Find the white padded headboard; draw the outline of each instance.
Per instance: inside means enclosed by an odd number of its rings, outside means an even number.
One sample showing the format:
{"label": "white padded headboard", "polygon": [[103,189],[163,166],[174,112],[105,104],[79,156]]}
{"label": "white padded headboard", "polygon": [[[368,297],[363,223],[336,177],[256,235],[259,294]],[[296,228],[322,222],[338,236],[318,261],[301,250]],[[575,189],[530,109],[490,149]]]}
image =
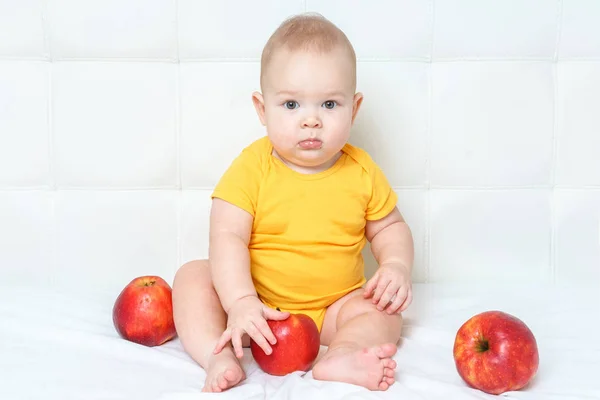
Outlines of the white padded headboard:
{"label": "white padded headboard", "polygon": [[[170,281],[179,265],[189,260],[206,256],[210,191],[232,158],[249,142],[265,134],[251,104],[251,92],[258,88],[260,50],[271,32],[287,16],[307,10],[320,12],[340,26],[354,43],[359,59],[359,88],[366,95],[351,141],[369,150],[399,193],[399,205],[413,230],[416,245],[415,282],[485,281],[600,282],[600,0],[286,0],[0,0],[0,278],[20,283],[98,286],[116,290],[139,274],[158,274]],[[371,273],[374,261],[367,257]]]}

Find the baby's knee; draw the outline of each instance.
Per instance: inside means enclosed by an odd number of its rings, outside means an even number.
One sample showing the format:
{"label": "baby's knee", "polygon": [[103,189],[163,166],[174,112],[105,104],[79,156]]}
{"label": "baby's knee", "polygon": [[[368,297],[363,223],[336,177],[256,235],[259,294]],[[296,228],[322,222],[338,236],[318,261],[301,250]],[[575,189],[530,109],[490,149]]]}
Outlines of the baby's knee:
{"label": "baby's knee", "polygon": [[210,279],[210,270],[208,260],[202,259],[204,260],[196,260],[190,261],[182,265],[176,272],[175,276],[175,280],[187,280],[193,278],[205,278]]}
{"label": "baby's knee", "polygon": [[365,299],[361,296],[356,296],[351,299],[343,306],[338,315],[338,324],[342,323],[363,314],[370,314],[379,317],[392,323],[396,323],[401,324],[402,317],[399,313],[389,314],[385,311],[381,311],[377,309],[377,305],[372,303],[372,299]]}

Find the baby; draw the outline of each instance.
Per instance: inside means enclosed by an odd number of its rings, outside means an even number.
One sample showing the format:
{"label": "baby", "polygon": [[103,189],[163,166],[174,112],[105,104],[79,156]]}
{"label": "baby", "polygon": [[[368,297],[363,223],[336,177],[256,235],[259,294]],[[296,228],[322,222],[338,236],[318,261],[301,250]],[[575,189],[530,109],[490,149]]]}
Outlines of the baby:
{"label": "baby", "polygon": [[[252,338],[268,355],[276,342],[266,320],[284,320],[291,313],[306,313],[319,327],[321,344],[329,349],[312,367],[313,379],[351,383],[375,390],[387,390],[394,382],[396,363],[393,359],[401,333],[402,313],[412,301],[411,280],[413,245],[411,231],[396,207],[397,197],[381,170],[365,151],[348,143],[351,128],[363,99],[356,90],[356,55],[344,32],[320,15],[304,14],[285,20],[265,45],[261,61],[260,93],[254,93],[252,99],[261,123],[266,127],[267,135],[248,145],[231,164],[214,189],[210,220],[209,259],[189,262],[178,270],[173,283],[174,323],[184,348],[207,372],[203,391],[221,392],[236,385],[246,377],[239,360]],[[368,239],[379,268],[370,280],[366,281],[361,253]]]}

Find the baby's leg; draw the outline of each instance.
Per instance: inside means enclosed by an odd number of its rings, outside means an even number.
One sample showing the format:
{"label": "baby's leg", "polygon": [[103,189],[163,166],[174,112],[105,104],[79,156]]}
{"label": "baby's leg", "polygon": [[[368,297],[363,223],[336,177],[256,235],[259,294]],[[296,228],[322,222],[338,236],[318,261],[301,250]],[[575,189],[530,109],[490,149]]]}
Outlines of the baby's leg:
{"label": "baby's leg", "polygon": [[377,310],[371,299],[364,299],[362,295],[363,289],[359,289],[339,300],[330,307],[326,314],[321,334],[322,344],[329,346],[327,353],[313,366],[313,377],[320,380],[339,381],[359,385],[372,390],[387,390],[394,382],[394,374],[397,363],[391,358],[396,352],[401,333],[402,317],[397,314],[391,315]]}
{"label": "baby's leg", "polygon": [[[205,369],[207,375],[204,386],[203,391],[208,392],[220,392],[237,384],[245,378],[245,374],[230,345],[217,355],[212,354],[216,344],[226,327],[227,316],[223,309],[212,283],[208,261],[204,260],[197,260],[185,264],[177,271],[173,284],[173,310],[175,326],[182,345],[188,354]],[[244,337],[243,344],[246,348],[249,344],[248,337]]]}

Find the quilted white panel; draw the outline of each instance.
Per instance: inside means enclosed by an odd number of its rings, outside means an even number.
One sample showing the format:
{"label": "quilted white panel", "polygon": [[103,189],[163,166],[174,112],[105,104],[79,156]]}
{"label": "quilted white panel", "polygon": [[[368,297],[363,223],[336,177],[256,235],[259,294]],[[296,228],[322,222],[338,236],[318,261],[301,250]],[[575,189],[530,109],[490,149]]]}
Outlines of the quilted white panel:
{"label": "quilted white panel", "polygon": [[214,186],[233,159],[247,145],[265,134],[251,100],[252,91],[260,90],[259,83],[260,64],[256,62],[229,63],[225,62],[196,63],[195,61],[181,65],[181,177],[183,187],[205,187]]}
{"label": "quilted white panel", "polygon": [[306,10],[323,14],[342,29],[351,41],[359,59],[429,59],[431,54],[431,28],[433,17],[433,10],[432,1],[414,0],[306,0]]}
{"label": "quilted white panel", "polygon": [[[429,91],[430,71],[427,65],[419,63],[406,63],[388,62],[384,63],[358,62],[358,85],[364,97],[351,134],[350,142],[367,150],[375,160],[385,169],[388,180],[394,186],[423,186],[427,180],[426,162],[428,149]],[[387,76],[385,80],[381,80],[381,76]]]}
{"label": "quilted white panel", "polygon": [[54,237],[53,196],[52,192],[33,190],[14,190],[12,191],[0,191],[0,278],[4,281],[16,285],[24,282],[47,285],[52,283],[55,247]]}
{"label": "quilted white panel", "polygon": [[435,0],[435,12],[433,54],[434,59],[470,58],[525,58],[552,58],[555,53],[559,16],[559,1],[537,0]]}
{"label": "quilted white panel", "polygon": [[0,0],[0,57],[13,58],[28,58],[43,59],[48,57],[49,55],[46,49],[46,45],[43,22],[44,2],[43,0],[11,0]]}
{"label": "quilted white panel", "polygon": [[[600,138],[600,2],[593,0],[351,0],[240,1],[182,0],[77,1],[73,0],[0,0],[0,279],[34,279],[49,283],[83,282],[112,290],[136,275],[158,273],[170,279],[181,263],[208,255],[209,193],[234,156],[246,145],[265,133],[252,106],[251,93],[258,88],[260,52],[269,35],[288,16],[306,10],[320,12],[343,28],[353,42],[359,56],[358,89],[366,95],[350,140],[370,152],[399,194],[399,206],[413,230],[415,241],[415,282],[490,280],[596,282],[600,274]],[[369,275],[377,267],[366,249]]]}
{"label": "quilted white panel", "polygon": [[556,183],[563,185],[600,185],[600,65],[600,61],[596,62],[563,62],[558,65],[558,76],[557,87],[559,98],[557,117],[557,133],[558,139],[556,177]]}
{"label": "quilted white panel", "polygon": [[179,239],[180,264],[182,264],[197,259],[204,259],[208,258],[208,247],[209,233],[207,227],[209,226],[211,198],[210,200],[211,190],[185,190],[182,194],[180,202],[181,211]]}
{"label": "quilted white panel", "polygon": [[[557,281],[568,283],[584,283],[596,287],[600,287],[600,241],[600,189],[591,190],[573,189],[558,189],[555,194],[556,208],[556,234],[555,241],[556,273]],[[587,277],[583,281],[581,277]]]}
{"label": "quilted white panel", "polygon": [[171,282],[179,260],[178,259],[179,192],[175,191],[120,191],[64,190],[58,192],[55,199],[56,253],[54,272],[54,284],[65,287],[75,282],[79,285],[92,285],[102,289],[118,291],[135,276],[156,274]]}
{"label": "quilted white panel", "polygon": [[21,187],[47,186],[50,182],[49,140],[50,132],[48,124],[49,119],[49,90],[50,64],[43,62],[0,61],[0,186]]}
{"label": "quilted white panel", "polygon": [[432,190],[430,212],[430,253],[429,278],[433,281],[475,282],[482,279],[497,282],[548,282],[552,279],[550,267],[551,209],[551,191],[539,189],[524,189],[522,190]]}
{"label": "quilted white panel", "polygon": [[600,2],[596,0],[562,0],[562,10],[561,31],[558,52],[559,58],[564,59],[575,58],[579,59],[600,58],[600,37],[598,25],[598,21],[600,21]]}
{"label": "quilted white panel", "polygon": [[103,62],[55,62],[53,68],[52,113],[52,128],[54,140],[55,175],[58,186],[135,187],[167,187],[174,188],[177,184],[177,66],[169,63]]}
{"label": "quilted white panel", "polygon": [[454,63],[435,63],[432,68],[431,184],[436,185],[480,186],[531,185],[550,184],[553,143],[553,118],[554,96],[552,65],[548,63],[530,62],[458,62]]}
{"label": "quilted white panel", "polygon": [[251,1],[229,0],[178,0],[179,42],[179,52],[181,59],[218,59],[243,58],[260,59],[261,51],[269,36],[285,18],[297,13],[304,11],[304,0],[281,1],[277,0],[255,0]]}
{"label": "quilted white panel", "polygon": [[155,0],[151,1],[139,0],[49,0],[48,5],[49,36],[53,59],[101,58],[105,57],[134,58],[166,58],[175,60],[177,56],[177,45],[176,0]]}

